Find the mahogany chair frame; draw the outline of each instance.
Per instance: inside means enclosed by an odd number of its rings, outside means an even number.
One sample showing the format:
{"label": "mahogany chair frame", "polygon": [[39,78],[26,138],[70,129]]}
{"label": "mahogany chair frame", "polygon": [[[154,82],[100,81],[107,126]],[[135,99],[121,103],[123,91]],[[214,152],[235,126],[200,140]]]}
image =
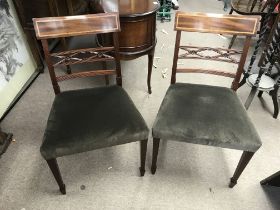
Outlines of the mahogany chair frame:
{"label": "mahogany chair frame", "polygon": [[[260,17],[258,16],[248,16],[228,15],[224,15],[220,17],[214,15],[209,17],[208,18],[207,14],[199,13],[190,14],[177,12],[176,15],[174,30],[176,31],[176,38],[174,55],[171,80],[171,84],[174,84],[176,81],[176,73],[204,73],[211,74],[233,78],[233,80],[231,88],[235,91],[239,88],[239,82],[242,75],[248,52],[250,46],[251,38],[256,35],[259,23]],[[211,33],[216,34],[224,34],[245,36],[246,37],[243,49],[242,51],[233,49],[204,47],[184,46],[180,46],[181,34],[182,31],[189,32]],[[177,65],[178,59],[200,59],[233,63],[238,65],[236,73],[230,73],[212,69],[208,70],[198,69],[190,68],[192,69],[177,69]],[[219,54],[218,56],[208,57],[210,56],[194,56],[193,53],[189,53],[179,56],[179,49],[185,50],[188,48],[193,48],[197,49],[197,52],[205,50],[213,51]],[[239,62],[230,56],[237,55],[241,55]],[[202,27],[199,29],[196,28],[198,24],[202,24]],[[214,21],[216,22],[207,24],[207,18],[209,19],[208,21]],[[187,24],[186,21],[193,21],[193,23]]]}
{"label": "mahogany chair frame", "polygon": [[[174,29],[176,32],[176,37],[173,61],[171,84],[176,83],[176,73],[202,73],[233,78],[231,89],[235,91],[238,89],[240,80],[250,45],[251,38],[257,34],[260,18],[259,16],[218,15],[214,14],[195,13],[179,12],[176,13]],[[242,51],[230,49],[204,47],[184,46],[180,45],[181,37],[181,32],[194,32],[218,34],[224,34],[245,36],[246,37],[243,49]],[[200,59],[233,63],[238,64],[237,72],[233,73],[211,69],[177,68],[178,59]],[[230,181],[229,187],[231,188],[235,186],[239,177],[247,165],[254,154],[254,152],[247,151],[243,151],[243,153],[233,176]],[[152,174],[155,174],[157,167],[157,161],[160,139],[158,138],[153,138],[153,150],[151,170]],[[202,56],[195,53],[201,51],[202,51],[209,50],[218,53],[218,56]],[[230,56],[235,54],[241,54],[240,59],[238,62]],[[179,56],[179,49],[187,51],[188,52]]]}
{"label": "mahogany chair frame", "polygon": [[[119,13],[104,13],[102,14],[96,14],[72,16],[58,17],[34,18],[33,21],[37,39],[41,40],[53,88],[56,95],[61,93],[61,91],[58,83],[64,81],[77,78],[92,77],[102,75],[106,76],[111,75],[116,75],[116,82],[118,86],[122,86],[121,70],[119,48],[118,34],[120,31]],[[54,53],[50,53],[48,43],[48,39],[59,38],[63,38],[95,34],[101,34],[104,33],[109,33],[113,35],[113,46],[70,50],[63,49],[63,51]],[[71,65],[86,63],[102,62],[102,66],[104,69],[106,60],[115,62],[115,69],[107,69],[83,71],[74,72],[69,71],[65,74],[61,76],[57,76],[55,72],[55,67],[60,66],[66,66],[67,68]],[[46,160],[58,184],[62,194],[66,194],[66,188],[61,176],[61,174],[56,159]],[[147,139],[141,141],[140,146],[140,155],[141,161],[140,172],[141,176],[144,176],[147,145]]]}
{"label": "mahogany chair frame", "polygon": [[[55,94],[60,94],[60,88],[58,83],[67,80],[77,78],[98,76],[99,75],[116,75],[117,84],[121,86],[122,85],[119,49],[118,36],[120,29],[118,13],[108,13],[106,14],[84,15],[74,16],[70,19],[71,16],[65,17],[34,18],[33,20],[37,39],[41,40],[45,56],[45,59],[49,70],[50,76]],[[50,53],[48,42],[48,39],[57,38],[64,38],[94,34],[98,34],[101,33],[113,33],[113,43],[115,47],[100,47],[83,49],[69,50],[64,49],[57,53]],[[56,76],[55,67],[60,66],[67,66],[84,63],[105,62],[107,61],[115,61],[116,65],[116,70],[92,70],[85,72],[74,73],[68,72],[68,74],[61,76]],[[111,26],[106,29],[99,28],[104,24],[105,26],[105,21],[114,21],[116,22],[114,27]],[[114,53],[115,57],[113,57],[105,53]],[[80,21],[86,18],[87,21],[82,24]],[[97,21],[93,23],[89,21]]]}

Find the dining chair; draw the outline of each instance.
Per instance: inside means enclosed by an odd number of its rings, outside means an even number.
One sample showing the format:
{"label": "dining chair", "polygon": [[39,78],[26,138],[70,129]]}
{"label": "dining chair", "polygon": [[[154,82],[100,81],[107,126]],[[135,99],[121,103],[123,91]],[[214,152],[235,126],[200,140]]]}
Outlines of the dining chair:
{"label": "dining chair", "polygon": [[[251,88],[250,93],[245,103],[245,108],[248,109],[252,102],[257,92],[258,92],[258,97],[262,97],[263,92],[267,92],[271,97],[273,102],[274,108],[273,118],[277,119],[279,111],[278,96],[278,92],[280,84],[280,70],[279,65],[280,55],[280,15],[278,15],[270,34],[266,47],[261,56],[258,66],[258,72],[252,73],[246,78],[246,82]],[[273,72],[273,67],[277,71]]]}
{"label": "dining chair", "polygon": [[[151,172],[155,174],[157,167],[157,159],[160,140],[170,140],[189,143],[241,150],[243,153],[233,176],[230,181],[229,188],[235,186],[239,177],[254,154],[261,147],[261,141],[254,126],[236,93],[249,47],[251,37],[256,35],[259,22],[259,18],[251,16],[239,16],[215,14],[191,13],[177,12],[175,22],[176,39],[172,70],[171,83],[162,102],[152,129],[153,143],[153,150]],[[181,45],[181,36],[182,32],[190,32],[237,35],[241,35],[246,37],[243,50],[238,50],[208,47],[201,47]],[[231,88],[202,84],[176,83],[176,73],[203,73],[233,78]],[[202,64],[202,60],[227,62],[237,64],[237,70],[233,73],[225,70],[221,71],[213,69],[191,68],[177,68],[178,59],[182,63],[182,59],[198,60]],[[235,55],[240,55],[240,60],[235,59]]]}
{"label": "dining chair", "polygon": [[[148,134],[149,130],[143,118],[128,95],[122,87],[121,69],[119,55],[118,33],[120,30],[119,17],[118,13],[104,13],[102,14],[60,17],[38,18],[33,19],[37,38],[41,40],[43,46],[45,57],[54,91],[56,95],[50,112],[40,151],[43,157],[47,162],[58,184],[62,194],[66,194],[66,188],[61,176],[57,162],[57,158],[68,155],[134,142],[140,141],[141,164],[140,169],[141,176],[144,176]],[[49,53],[48,43],[48,39],[63,37],[78,36],[102,33],[113,33],[113,46],[70,50],[62,51],[54,53]],[[77,78],[93,77],[99,75],[116,75],[116,85],[66,91],[60,91],[59,82]],[[55,71],[55,67],[87,63],[104,62],[115,62],[115,69],[79,71],[71,72],[69,74],[57,75]]]}

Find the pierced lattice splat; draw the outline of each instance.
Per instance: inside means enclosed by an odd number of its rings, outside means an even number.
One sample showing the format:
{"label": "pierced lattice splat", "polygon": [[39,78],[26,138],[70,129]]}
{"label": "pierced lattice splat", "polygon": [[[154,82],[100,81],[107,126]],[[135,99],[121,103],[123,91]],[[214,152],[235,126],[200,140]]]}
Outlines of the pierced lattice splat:
{"label": "pierced lattice splat", "polygon": [[239,62],[240,61],[233,57],[233,56],[242,54],[242,51],[235,50],[231,49],[215,48],[207,47],[184,46],[180,46],[179,48],[184,51],[186,52],[178,56],[178,59],[202,59],[206,60],[219,61],[233,63],[238,64]]}
{"label": "pierced lattice splat", "polygon": [[60,65],[64,65],[64,66],[76,64],[87,63],[105,61],[113,61],[115,58],[112,56],[108,54],[108,53],[113,51],[114,47],[106,47],[102,48],[94,48],[82,49],[72,50],[55,53],[50,54],[54,63],[53,66],[56,67]]}
{"label": "pierced lattice splat", "polygon": [[[114,74],[116,75],[116,81],[118,85],[122,86],[120,59],[118,37],[118,33],[120,30],[119,17],[119,13],[102,13],[96,14],[70,16],[37,18],[33,19],[36,37],[41,40],[45,56],[45,57],[55,94],[59,94],[61,91],[58,82],[76,78],[91,77],[100,75],[104,75],[106,83],[108,85],[108,76]],[[64,51],[53,53],[50,52],[48,43],[48,39],[56,38],[77,37],[75,36],[93,35],[104,34],[102,33],[112,36],[113,46],[107,47],[86,48],[71,50],[60,49]],[[102,69],[98,69],[80,70],[75,72],[67,71],[68,75],[61,75],[57,76],[55,70],[56,66],[66,66],[68,71],[71,65],[86,63],[92,63],[94,62],[98,62],[102,63]],[[114,69],[107,69],[106,65],[106,61],[113,61],[115,65]]]}

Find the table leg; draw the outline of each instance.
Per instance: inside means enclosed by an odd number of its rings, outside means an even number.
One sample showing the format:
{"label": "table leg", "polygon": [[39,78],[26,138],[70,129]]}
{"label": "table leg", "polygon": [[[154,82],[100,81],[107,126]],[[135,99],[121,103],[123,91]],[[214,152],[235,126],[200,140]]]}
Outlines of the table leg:
{"label": "table leg", "polygon": [[148,57],[148,75],[147,79],[148,91],[150,95],[152,93],[151,88],[151,77],[153,66],[154,54],[154,50],[155,52],[154,48],[149,52]]}

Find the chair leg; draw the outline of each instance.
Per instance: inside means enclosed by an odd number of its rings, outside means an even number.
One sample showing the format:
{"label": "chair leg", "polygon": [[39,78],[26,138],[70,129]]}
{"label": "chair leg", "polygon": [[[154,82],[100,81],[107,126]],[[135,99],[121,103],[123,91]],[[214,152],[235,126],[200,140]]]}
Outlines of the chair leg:
{"label": "chair leg", "polygon": [[237,184],[237,181],[243,171],[251,159],[254,154],[254,152],[252,152],[244,151],[240,159],[237,167],[232,178],[231,177],[229,187],[232,188]]}
{"label": "chair leg", "polygon": [[154,48],[148,55],[148,74],[147,81],[148,89],[148,93],[150,94],[152,93],[151,88],[151,76],[153,67],[154,53]]}
{"label": "chair leg", "polygon": [[273,118],[277,119],[279,111],[278,98],[277,90],[273,90],[272,92],[271,90],[272,101],[273,99],[274,111]]}
{"label": "chair leg", "polygon": [[64,183],[63,182],[60,171],[58,166],[57,161],[56,159],[49,159],[51,160],[46,160],[54,176],[54,177],[56,180],[59,186],[60,190],[60,191],[62,194],[66,194],[66,188]]}
{"label": "chair leg", "polygon": [[154,174],[155,174],[157,167],[157,159],[159,147],[160,139],[158,138],[153,138],[153,149],[152,160],[151,173]]}
{"label": "chair leg", "polygon": [[278,92],[272,94],[272,99],[274,107],[274,109],[273,118],[277,119],[279,112],[279,107],[277,93]]}
{"label": "chair leg", "polygon": [[263,91],[259,91],[258,96],[258,97],[262,97]]}
{"label": "chair leg", "polygon": [[236,40],[237,36],[238,35],[233,35],[233,36],[228,47],[228,49],[231,49],[233,45],[235,40]]}
{"label": "chair leg", "polygon": [[140,143],[140,153],[141,165],[139,169],[140,171],[140,175],[143,176],[144,176],[145,172],[145,164],[146,158],[147,144],[148,140],[142,140]]}
{"label": "chair leg", "polygon": [[253,98],[254,98],[257,91],[257,88],[256,87],[252,87],[251,91],[246,101],[244,107],[245,105],[245,107],[247,111],[252,102]]}

